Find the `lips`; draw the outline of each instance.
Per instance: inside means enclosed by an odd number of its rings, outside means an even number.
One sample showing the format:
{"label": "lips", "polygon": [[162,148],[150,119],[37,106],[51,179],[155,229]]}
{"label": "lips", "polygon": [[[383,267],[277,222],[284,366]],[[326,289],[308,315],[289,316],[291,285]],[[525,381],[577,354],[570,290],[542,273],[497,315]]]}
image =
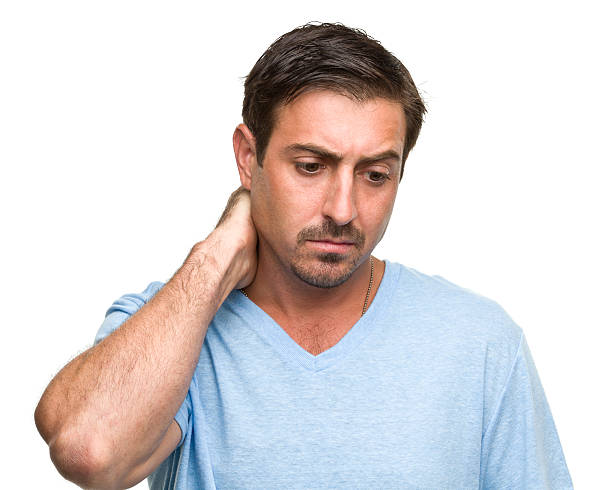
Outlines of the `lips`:
{"label": "lips", "polygon": [[344,241],[324,240],[308,240],[307,244],[316,249],[324,252],[333,253],[346,253],[354,246],[353,242]]}
{"label": "lips", "polygon": [[325,243],[329,243],[343,245],[352,245],[355,243],[348,241],[340,241],[325,239],[321,240],[312,240],[310,241]]}
{"label": "lips", "polygon": [[363,249],[365,242],[365,236],[359,229],[354,226],[352,222],[342,226],[336,225],[330,218],[319,225],[308,226],[300,231],[297,236],[297,245],[303,245],[314,246],[315,242],[321,245],[326,244],[334,246],[354,247],[359,250]]}

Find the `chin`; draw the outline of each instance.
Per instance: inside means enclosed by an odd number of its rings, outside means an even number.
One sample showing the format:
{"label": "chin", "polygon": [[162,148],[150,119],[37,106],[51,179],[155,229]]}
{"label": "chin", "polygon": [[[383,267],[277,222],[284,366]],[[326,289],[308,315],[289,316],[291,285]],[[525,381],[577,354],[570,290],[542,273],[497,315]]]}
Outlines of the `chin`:
{"label": "chin", "polygon": [[320,288],[334,288],[346,282],[357,268],[358,258],[350,259],[340,254],[330,253],[325,254],[320,254],[314,259],[314,263],[304,260],[296,260],[291,263],[291,268],[293,272],[299,279],[312,286]]}

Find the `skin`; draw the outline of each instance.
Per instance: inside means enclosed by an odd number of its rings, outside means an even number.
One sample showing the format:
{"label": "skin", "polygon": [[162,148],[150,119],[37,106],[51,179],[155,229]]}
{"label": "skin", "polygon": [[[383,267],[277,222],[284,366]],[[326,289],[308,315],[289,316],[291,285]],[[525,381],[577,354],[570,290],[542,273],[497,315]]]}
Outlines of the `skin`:
{"label": "skin", "polygon": [[[174,418],[187,393],[210,321],[232,290],[246,287],[249,297],[273,317],[297,343],[315,355],[334,345],[359,318],[370,275],[368,258],[386,230],[397,191],[405,124],[400,106],[380,98],[360,103],[331,92],[311,92],[298,97],[293,103],[281,108],[262,166],[257,165],[255,140],[246,126],[239,125],[234,134],[234,147],[242,187],[231,195],[220,222],[210,235],[193,247],[187,258],[167,284],[144,306],[104,340],[69,362],[50,382],[35,411],[35,424],[49,448],[52,461],[64,477],[86,488],[127,488],[146,478],[176,447],[182,434]],[[384,263],[376,261],[373,295],[384,273]]]}
{"label": "skin", "polygon": [[[245,125],[239,125],[234,136],[235,153],[243,187],[251,191],[252,217],[259,237],[258,264],[255,280],[246,290],[249,297],[268,313],[299,343],[309,351],[309,344],[332,345],[359,319],[370,276],[369,256],[382,238],[389,222],[398,188],[405,129],[405,118],[400,104],[380,98],[359,102],[349,97],[328,91],[315,91],[303,94],[280,110],[261,166],[255,158],[256,140]],[[374,293],[382,277],[385,263],[376,260]]]}

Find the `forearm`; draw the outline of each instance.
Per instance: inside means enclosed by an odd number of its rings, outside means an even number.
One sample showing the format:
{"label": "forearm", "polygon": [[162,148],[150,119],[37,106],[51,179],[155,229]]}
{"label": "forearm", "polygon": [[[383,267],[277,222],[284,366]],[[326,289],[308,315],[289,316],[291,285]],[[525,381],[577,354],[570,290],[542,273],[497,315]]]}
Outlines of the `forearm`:
{"label": "forearm", "polygon": [[121,472],[147,458],[159,443],[184,399],[199,356],[208,325],[222,302],[237,283],[240,273],[236,258],[241,253],[239,245],[214,231],[207,240],[195,246],[183,265],[166,285],[146,304],[105,340],[76,358],[59,373],[46,390],[36,410],[36,422],[42,436],[58,454],[72,451],[113,466],[113,471]]}

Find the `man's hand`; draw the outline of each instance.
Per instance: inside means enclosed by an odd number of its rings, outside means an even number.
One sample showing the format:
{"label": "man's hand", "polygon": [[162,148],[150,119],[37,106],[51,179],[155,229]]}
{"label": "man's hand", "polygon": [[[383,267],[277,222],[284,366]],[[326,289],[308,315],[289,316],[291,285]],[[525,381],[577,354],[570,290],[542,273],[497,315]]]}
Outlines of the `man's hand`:
{"label": "man's hand", "polygon": [[236,239],[244,242],[244,247],[240,258],[242,261],[242,273],[235,288],[243,288],[249,285],[254,279],[257,267],[257,233],[251,217],[251,209],[250,192],[241,186],[231,194],[224,211],[216,226],[215,232],[223,232]]}

